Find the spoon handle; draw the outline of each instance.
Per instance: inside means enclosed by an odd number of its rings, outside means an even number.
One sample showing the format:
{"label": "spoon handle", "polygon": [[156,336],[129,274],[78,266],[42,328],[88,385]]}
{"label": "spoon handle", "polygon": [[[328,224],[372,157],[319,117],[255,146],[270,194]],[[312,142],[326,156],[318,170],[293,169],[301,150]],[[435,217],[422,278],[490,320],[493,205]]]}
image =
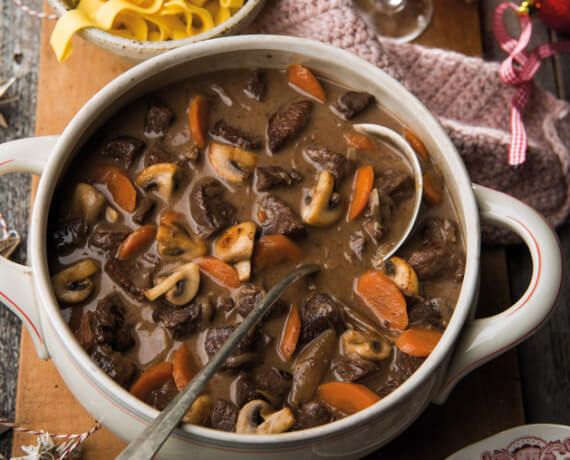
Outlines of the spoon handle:
{"label": "spoon handle", "polygon": [[303,265],[296,269],[274,286],[251,312],[208,363],[193,379],[190,384],[186,386],[139,436],[128,444],[126,449],[118,456],[116,460],[151,460],[177,425],[210,380],[237,346],[241,340],[262,317],[288,287],[304,276],[319,271],[319,267],[315,265]]}

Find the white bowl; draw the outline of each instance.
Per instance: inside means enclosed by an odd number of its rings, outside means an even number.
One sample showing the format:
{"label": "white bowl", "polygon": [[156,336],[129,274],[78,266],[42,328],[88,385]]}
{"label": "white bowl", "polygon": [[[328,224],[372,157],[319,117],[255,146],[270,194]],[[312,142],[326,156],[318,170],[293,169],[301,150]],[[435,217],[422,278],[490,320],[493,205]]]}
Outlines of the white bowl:
{"label": "white bowl", "polygon": [[[304,63],[321,75],[369,93],[416,131],[423,140],[443,173],[458,213],[460,227],[465,238],[466,265],[464,279],[454,313],[438,345],[418,370],[397,389],[369,408],[333,423],[306,430],[275,435],[243,435],[187,425],[176,430],[161,450],[160,458],[268,458],[317,458],[325,456],[352,458],[368,453],[392,439],[417,418],[430,401],[442,402],[463,375],[528,337],[545,321],[553,309],[562,278],[562,257],[555,234],[544,219],[524,204],[499,192],[472,185],[461,159],[442,128],[422,104],[397,82],[376,67],[352,54],[318,42],[291,37],[258,35],[216,39],[177,49],[138,65],[111,82],[84,105],[59,137],[35,138],[0,145],[0,175],[14,170],[42,174],[32,214],[29,238],[31,269],[0,258],[0,294],[25,323],[33,337],[40,357],[52,359],[66,383],[79,401],[95,418],[124,440],[132,440],[159,413],[130,394],[102,372],[81,347],[63,318],[52,288],[46,253],[46,226],[53,193],[73,155],[91,134],[124,105],[160,87],[201,73],[234,68],[269,67],[283,68],[292,63]],[[534,265],[529,287],[521,299],[498,316],[472,320],[478,289],[480,238],[480,216],[485,220],[510,228],[520,235],[529,248]]]}
{"label": "white bowl", "polygon": [[[239,10],[226,21],[204,32],[191,37],[177,40],[157,41],[139,41],[118,36],[96,28],[86,28],[81,30],[77,33],[83,38],[94,45],[111,52],[123,58],[137,62],[145,60],[176,48],[216,37],[237,34],[251,24],[265,4],[265,0],[248,0]],[[58,18],[71,9],[68,3],[62,0],[46,0]]]}

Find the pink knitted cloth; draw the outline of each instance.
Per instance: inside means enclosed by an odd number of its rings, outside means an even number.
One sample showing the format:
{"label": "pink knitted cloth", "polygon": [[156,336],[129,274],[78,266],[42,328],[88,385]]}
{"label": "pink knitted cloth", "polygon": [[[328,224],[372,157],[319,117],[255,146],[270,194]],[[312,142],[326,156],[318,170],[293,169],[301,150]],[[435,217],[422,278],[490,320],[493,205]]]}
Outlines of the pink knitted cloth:
{"label": "pink knitted cloth", "polygon": [[[268,0],[266,8],[250,28],[251,33],[285,34],[318,40],[350,51],[374,64],[399,81],[420,99],[439,120],[458,149],[469,171],[473,182],[506,192],[526,202],[544,215],[552,225],[562,224],[570,209],[570,186],[569,165],[570,129],[569,104],[556,98],[539,87],[535,86],[524,116],[529,142],[526,162],[522,168],[512,168],[507,162],[510,134],[509,130],[511,101],[514,89],[503,84],[499,78],[499,65],[453,52],[413,45],[396,44],[388,40],[380,40],[353,11],[350,0]],[[517,240],[511,233],[497,229],[486,229],[483,239],[488,243],[503,243]]]}

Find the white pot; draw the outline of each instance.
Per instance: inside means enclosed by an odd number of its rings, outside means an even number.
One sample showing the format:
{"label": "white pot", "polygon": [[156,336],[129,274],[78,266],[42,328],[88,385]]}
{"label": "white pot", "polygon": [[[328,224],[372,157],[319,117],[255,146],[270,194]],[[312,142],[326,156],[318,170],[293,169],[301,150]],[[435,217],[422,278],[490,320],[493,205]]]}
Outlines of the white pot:
{"label": "white pot", "polygon": [[[160,451],[160,458],[261,458],[271,454],[272,458],[315,458],[325,456],[353,458],[373,451],[393,438],[414,421],[431,401],[442,403],[456,383],[468,372],[522,341],[543,324],[553,310],[562,279],[562,258],[556,235],[544,219],[524,204],[506,195],[472,184],[458,154],[442,128],[422,104],[398,83],[377,68],[352,54],[324,44],[298,38],[277,36],[243,36],[211,40],[175,50],[142,63],[117,78],[96,94],[77,114],[59,137],[34,138],[11,142],[0,146],[0,174],[16,171],[26,171],[41,175],[31,220],[30,239],[30,268],[0,258],[0,297],[24,321],[34,340],[39,355],[45,359],[51,358],[74,395],[93,416],[122,439],[130,441],[157,415],[157,411],[134,397],[103,373],[80,346],[62,317],[51,285],[46,254],[46,225],[52,197],[57,184],[75,152],[90,135],[125,104],[164,85],[202,73],[232,68],[271,67],[283,68],[294,62],[304,63],[322,75],[372,94],[419,134],[444,174],[459,215],[459,223],[466,241],[466,264],[464,280],[454,314],[440,342],[425,362],[405,383],[373,406],[336,422],[307,430],[276,435],[239,435],[192,425],[177,429]],[[472,320],[478,289],[480,242],[480,219],[513,229],[529,247],[533,263],[533,271],[528,289],[519,301],[497,316]]]}

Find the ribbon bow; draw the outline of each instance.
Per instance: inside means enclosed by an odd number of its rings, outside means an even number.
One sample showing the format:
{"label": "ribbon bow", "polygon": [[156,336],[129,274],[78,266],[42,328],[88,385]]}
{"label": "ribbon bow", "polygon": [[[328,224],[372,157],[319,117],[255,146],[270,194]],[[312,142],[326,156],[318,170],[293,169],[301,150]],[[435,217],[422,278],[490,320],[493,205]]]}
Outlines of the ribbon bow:
{"label": "ribbon bow", "polygon": [[[510,165],[517,166],[523,164],[526,158],[527,136],[522,117],[525,107],[530,97],[532,86],[532,78],[540,66],[542,60],[558,53],[565,52],[570,52],[570,41],[562,41],[540,45],[530,52],[525,51],[532,34],[532,23],[528,13],[521,11],[519,6],[508,1],[499,5],[495,11],[493,24],[494,34],[501,47],[509,56],[500,66],[500,78],[504,83],[517,88],[512,101],[510,126],[511,132],[511,137],[508,161]],[[518,13],[521,29],[520,35],[517,40],[506,31],[503,20],[503,13],[510,8],[514,9]]]}

